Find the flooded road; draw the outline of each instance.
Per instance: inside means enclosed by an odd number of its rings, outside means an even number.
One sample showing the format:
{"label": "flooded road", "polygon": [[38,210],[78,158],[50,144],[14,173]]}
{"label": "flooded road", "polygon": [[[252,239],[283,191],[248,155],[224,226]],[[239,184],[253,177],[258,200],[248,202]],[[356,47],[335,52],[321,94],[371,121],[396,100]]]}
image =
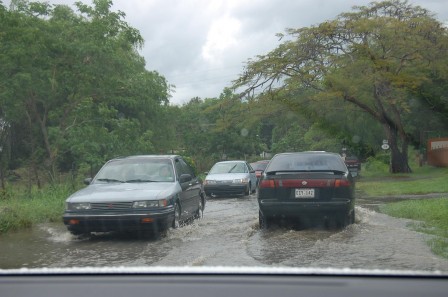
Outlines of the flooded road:
{"label": "flooded road", "polygon": [[0,269],[49,267],[160,266],[272,266],[324,268],[328,267],[345,268],[411,270],[433,270],[448,271],[448,261],[431,253],[429,246],[425,243],[429,236],[411,230],[407,225],[409,221],[390,217],[376,212],[368,205],[364,205],[362,200],[356,208],[356,223],[343,229],[334,229],[316,228],[304,230],[297,230],[281,227],[260,231],[258,224],[258,206],[255,194],[249,197],[210,199],[207,203],[203,218],[176,230],[170,229],[164,238],[140,238],[125,234],[101,233],[86,237],[77,237],[70,234],[62,223],[42,224],[32,229],[0,236]]}

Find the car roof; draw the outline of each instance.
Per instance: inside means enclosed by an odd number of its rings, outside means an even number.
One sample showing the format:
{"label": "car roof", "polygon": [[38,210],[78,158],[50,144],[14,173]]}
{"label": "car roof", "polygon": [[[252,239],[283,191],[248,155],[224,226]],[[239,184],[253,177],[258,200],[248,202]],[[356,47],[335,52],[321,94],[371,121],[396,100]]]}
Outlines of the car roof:
{"label": "car roof", "polygon": [[280,155],[334,155],[341,156],[337,153],[322,151],[304,151],[302,152],[293,152],[279,153],[274,156],[274,157]]}
{"label": "car roof", "polygon": [[111,160],[128,159],[137,159],[146,158],[151,159],[149,158],[166,159],[172,159],[179,158],[182,156],[176,155],[133,155],[129,156],[125,156],[117,157]]}
{"label": "car roof", "polygon": [[262,163],[267,163],[271,160],[258,160],[260,161],[256,161],[249,164]]}
{"label": "car roof", "polygon": [[215,164],[220,163],[233,163],[237,162],[246,163],[246,161],[242,160],[229,160],[225,161],[220,161]]}

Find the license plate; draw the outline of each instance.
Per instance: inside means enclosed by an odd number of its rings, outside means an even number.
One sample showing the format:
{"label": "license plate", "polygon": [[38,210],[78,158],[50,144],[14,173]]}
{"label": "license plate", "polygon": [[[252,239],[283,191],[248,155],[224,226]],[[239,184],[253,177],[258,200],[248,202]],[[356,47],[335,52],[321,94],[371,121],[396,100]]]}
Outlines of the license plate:
{"label": "license plate", "polygon": [[295,192],[295,198],[314,198],[315,196],[315,190],[313,189],[296,189]]}

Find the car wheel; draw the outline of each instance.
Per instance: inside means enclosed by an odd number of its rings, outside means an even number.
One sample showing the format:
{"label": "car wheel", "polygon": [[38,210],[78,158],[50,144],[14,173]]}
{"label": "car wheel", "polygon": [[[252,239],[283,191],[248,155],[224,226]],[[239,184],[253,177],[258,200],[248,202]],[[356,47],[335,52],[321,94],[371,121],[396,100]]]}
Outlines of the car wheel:
{"label": "car wheel", "polygon": [[250,182],[245,190],[244,195],[246,196],[250,195],[251,189],[251,185]]}
{"label": "car wheel", "polygon": [[180,225],[181,211],[180,206],[178,202],[176,202],[174,209],[174,219],[172,224],[172,228],[175,229],[180,227]]}
{"label": "car wheel", "polygon": [[255,186],[251,191],[251,194],[255,193],[258,185],[257,186],[257,182]]}
{"label": "car wheel", "polygon": [[203,199],[201,196],[199,200],[198,210],[196,211],[195,218],[198,219],[202,218],[203,216],[203,212],[204,208]]}
{"label": "car wheel", "polygon": [[350,224],[351,218],[350,214],[346,213],[348,214],[342,214],[335,217],[335,221],[337,229],[338,228],[344,228],[348,225]]}
{"label": "car wheel", "polygon": [[350,215],[349,222],[349,224],[354,224],[355,222],[355,209],[353,209]]}
{"label": "car wheel", "polygon": [[267,229],[269,228],[270,224],[269,220],[263,215],[261,211],[259,211],[259,223],[260,229]]}

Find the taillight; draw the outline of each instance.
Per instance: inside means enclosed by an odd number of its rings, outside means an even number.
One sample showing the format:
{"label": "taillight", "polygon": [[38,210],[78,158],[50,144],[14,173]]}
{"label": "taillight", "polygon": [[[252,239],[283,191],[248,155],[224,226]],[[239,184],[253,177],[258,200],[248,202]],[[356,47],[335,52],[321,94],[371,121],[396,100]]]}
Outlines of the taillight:
{"label": "taillight", "polygon": [[349,187],[350,185],[350,181],[345,179],[336,179],[335,182],[335,187]]}
{"label": "taillight", "polygon": [[266,180],[262,180],[260,183],[259,188],[275,188],[275,185],[274,180],[269,180],[270,179]]}

